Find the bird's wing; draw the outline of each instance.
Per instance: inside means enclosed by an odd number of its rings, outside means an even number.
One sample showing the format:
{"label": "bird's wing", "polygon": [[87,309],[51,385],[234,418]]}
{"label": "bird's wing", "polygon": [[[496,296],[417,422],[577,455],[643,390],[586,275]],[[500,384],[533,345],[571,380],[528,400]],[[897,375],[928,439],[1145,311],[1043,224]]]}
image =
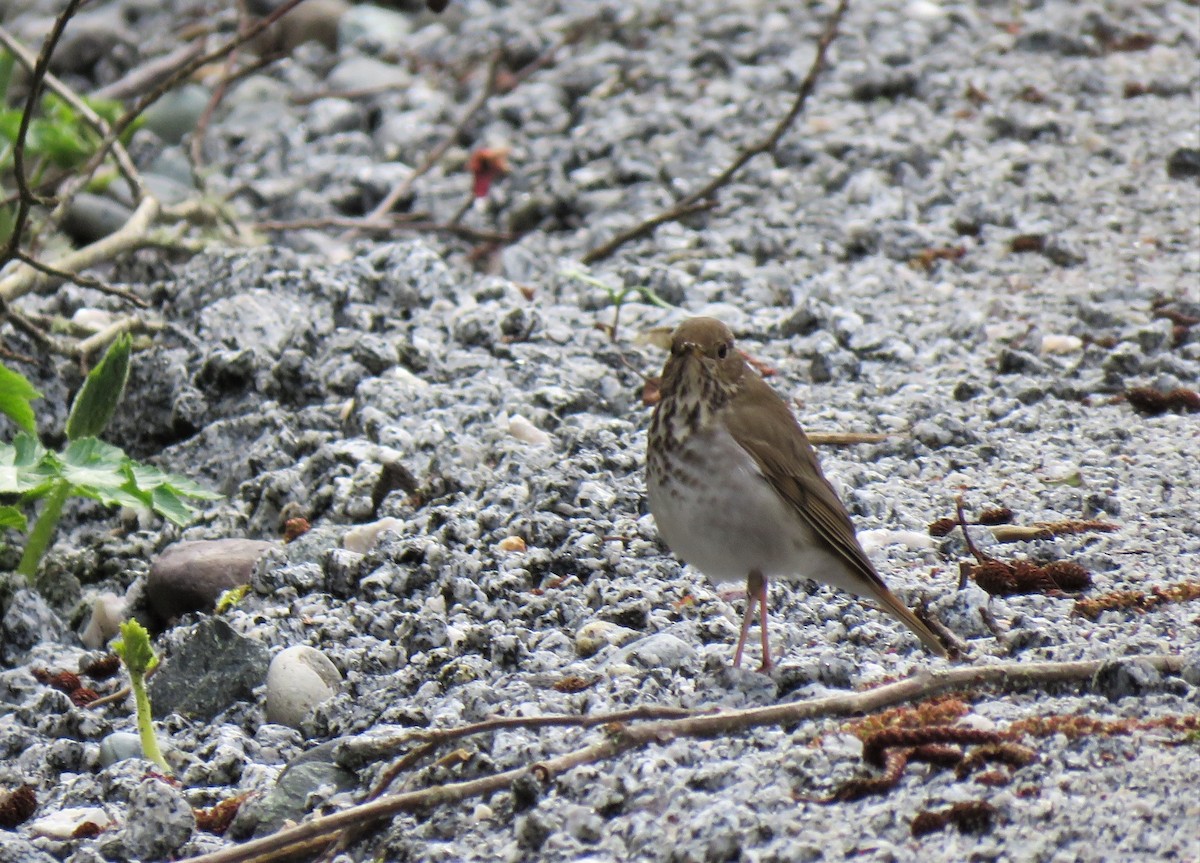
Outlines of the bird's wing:
{"label": "bird's wing", "polygon": [[945,657],[947,652],[933,632],[888,589],[859,543],[849,515],[837,494],[824,475],[814,450],[788,406],[766,382],[752,373],[747,373],[737,396],[723,417],[732,436],[751,456],[767,480],[823,542],[850,566],[851,570],[863,579],[864,591],[905,624],[937,655]]}
{"label": "bird's wing", "polygon": [[888,590],[860,545],[848,513],[835,491],[822,472],[815,452],[787,405],[769,385],[756,375],[747,372],[738,396],[723,417],[732,436],[751,456],[767,480],[814,532],[858,574],[883,591]]}

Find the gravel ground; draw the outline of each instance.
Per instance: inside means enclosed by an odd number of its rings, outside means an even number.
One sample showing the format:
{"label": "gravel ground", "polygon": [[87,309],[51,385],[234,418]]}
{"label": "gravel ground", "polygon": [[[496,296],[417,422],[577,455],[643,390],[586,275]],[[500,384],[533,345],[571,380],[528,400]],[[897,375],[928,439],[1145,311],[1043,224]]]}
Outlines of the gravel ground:
{"label": "gravel ground", "polygon": [[[1033,762],[964,776],[918,763],[890,790],[848,802],[819,802],[869,771],[846,716],[655,745],[481,798],[400,816],[338,860],[985,861],[1198,860],[1200,750],[1176,719],[1200,714],[1200,609],[1195,600],[1077,615],[1074,595],[988,596],[958,584],[962,533],[932,539],[927,527],[964,496],[969,512],[1006,505],[1020,525],[1088,518],[1117,528],[1000,544],[979,527],[974,539],[998,558],[1081,563],[1095,582],[1081,598],[1200,584],[1200,422],[1184,410],[1146,416],[1120,396],[1133,387],[1196,389],[1200,372],[1200,196],[1200,10],[1189,2],[855,3],[812,101],[771,157],[757,157],[723,190],[715,210],[664,226],[590,270],[611,293],[575,275],[587,250],[697,186],[786,112],[830,9],[826,3],[454,2],[442,16],[359,7],[343,16],[340,44],[309,43],[228,91],[205,136],[205,188],[247,224],[363,215],[449,134],[483,84],[492,48],[512,72],[579,34],[466,122],[440,164],[416,181],[398,209],[449,221],[471,193],[468,155],[479,146],[507,147],[511,172],[461,217],[475,231],[522,231],[517,242],[493,245],[445,232],[350,238],[329,227],[264,228],[253,243],[190,258],[143,251],[109,275],[151,302],[170,327],[137,357],[128,395],[107,439],[227,495],[185,531],[83,505],[70,509],[35,592],[8,575],[0,589],[0,790],[32,785],[38,804],[32,820],[0,835],[1,861],[183,859],[232,845],[291,817],[349,807],[380,777],[379,762],[353,770],[333,744],[415,727],[447,728],[497,715],[584,714],[632,707],[741,708],[849,692],[950,663],[930,658],[897,622],[845,595],[804,582],[771,587],[775,673],[728,668],[741,608],[663,548],[645,506],[643,375],[656,374],[664,356],[641,336],[693,313],[722,317],[815,432],[888,432],[883,442],[821,451],[885,581],[970,643],[970,663],[1113,660],[1085,683],[964,694],[957,720],[988,731],[1040,717],[1078,717],[1125,726],[1027,736]],[[228,643],[250,672],[246,690],[192,709],[153,693],[180,784],[164,783],[145,760],[110,756],[133,722],[128,707],[78,708],[29,672],[76,668],[90,653],[80,639],[97,596],[113,595],[146,620],[158,589],[150,564],[174,540],[272,540],[244,600],[218,617],[191,611],[163,628],[155,643],[185,690],[213,658],[186,659],[195,644]],[[198,1],[93,3],[69,29],[61,76],[83,93],[106,86],[214,11]],[[518,768],[603,738],[603,730],[513,729],[466,739],[462,758],[425,762],[398,785],[409,790]],[[318,650],[341,676],[330,697],[289,728],[269,715],[265,660],[297,646]],[[182,97],[136,136],[131,151],[165,195],[193,183],[169,120],[196,108]],[[913,836],[917,813],[978,801],[993,807],[991,820]],[[66,286],[24,307],[69,317],[81,309],[123,310],[118,300]],[[52,838],[46,819],[75,807],[98,807],[111,824],[94,838]],[[77,370],[41,368],[42,427],[52,438]],[[191,811],[243,793],[251,796],[226,837],[193,829]],[[0,12],[4,25],[35,45],[57,3],[31,1]],[[649,285],[671,310],[631,292],[611,339],[615,293]],[[281,522],[299,514],[313,530],[283,546]],[[1137,657],[1180,655],[1182,673],[1161,673]],[[306,686],[303,668],[281,684],[286,695]],[[366,546],[361,527],[393,518]]]}

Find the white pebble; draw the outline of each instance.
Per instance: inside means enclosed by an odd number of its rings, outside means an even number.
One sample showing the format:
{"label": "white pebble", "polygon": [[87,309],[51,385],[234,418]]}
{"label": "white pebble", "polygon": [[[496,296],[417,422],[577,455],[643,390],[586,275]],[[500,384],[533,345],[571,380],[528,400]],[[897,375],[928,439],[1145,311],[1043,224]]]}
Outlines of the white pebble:
{"label": "white pebble", "polygon": [[48,814],[32,822],[28,828],[33,835],[60,840],[71,839],[79,828],[90,823],[103,830],[113,824],[113,819],[100,807],[71,807]]}
{"label": "white pebble", "polygon": [[266,714],[268,722],[299,729],[302,721],[312,708],[336,694],[341,684],[341,676],[335,665],[319,650],[301,645],[285,649],[273,658],[268,669],[266,687]]}
{"label": "white pebble", "polygon": [[1076,336],[1063,334],[1045,334],[1042,338],[1040,348],[1042,354],[1065,354],[1072,353],[1082,350],[1083,342],[1081,338]]}
{"label": "white pebble", "polygon": [[382,533],[389,531],[399,534],[404,524],[402,520],[392,517],[386,517],[375,522],[353,527],[344,534],[342,544],[345,549],[362,554],[366,554],[376,546]]}
{"label": "white pebble", "polygon": [[552,440],[550,435],[533,425],[530,421],[519,415],[515,415],[510,418],[508,425],[508,431],[510,435],[524,442],[534,446],[545,446],[550,444]]}

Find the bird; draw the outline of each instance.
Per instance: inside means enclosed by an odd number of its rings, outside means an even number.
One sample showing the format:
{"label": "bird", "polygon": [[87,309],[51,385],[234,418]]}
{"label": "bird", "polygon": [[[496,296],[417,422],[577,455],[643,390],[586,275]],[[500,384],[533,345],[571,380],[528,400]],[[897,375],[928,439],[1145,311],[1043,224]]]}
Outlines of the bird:
{"label": "bird", "polygon": [[763,660],[760,671],[769,672],[773,666],[768,637],[767,580],[808,577],[874,601],[907,626],[933,654],[946,658],[947,652],[937,637],[883,582],[858,540],[849,513],[823,472],[815,451],[787,403],[748,363],[736,346],[732,332],[722,321],[705,316],[684,320],[673,331],[647,439],[646,482],[648,504],[663,540],[673,552],[717,584],[745,580],[747,602],[732,666],[739,667],[756,606],[760,609]]}

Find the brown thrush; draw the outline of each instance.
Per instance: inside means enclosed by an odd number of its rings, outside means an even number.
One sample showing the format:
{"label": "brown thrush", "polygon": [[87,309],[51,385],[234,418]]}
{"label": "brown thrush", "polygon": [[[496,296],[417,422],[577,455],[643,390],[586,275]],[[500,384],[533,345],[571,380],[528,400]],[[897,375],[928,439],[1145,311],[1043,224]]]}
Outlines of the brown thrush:
{"label": "brown thrush", "polygon": [[767,627],[767,580],[771,577],[789,578],[808,577],[875,600],[912,630],[934,654],[948,655],[938,639],[885,585],[859,543],[847,511],[823,473],[814,450],[785,401],[747,363],[735,347],[731,331],[719,320],[703,317],[686,320],[672,334],[670,354],[663,370],[660,399],[653,416],[648,436],[647,485],[649,504],[663,539],[676,554],[717,583],[746,579],[747,605],[733,663],[739,665],[756,604],[761,608],[762,670],[772,666]]}

